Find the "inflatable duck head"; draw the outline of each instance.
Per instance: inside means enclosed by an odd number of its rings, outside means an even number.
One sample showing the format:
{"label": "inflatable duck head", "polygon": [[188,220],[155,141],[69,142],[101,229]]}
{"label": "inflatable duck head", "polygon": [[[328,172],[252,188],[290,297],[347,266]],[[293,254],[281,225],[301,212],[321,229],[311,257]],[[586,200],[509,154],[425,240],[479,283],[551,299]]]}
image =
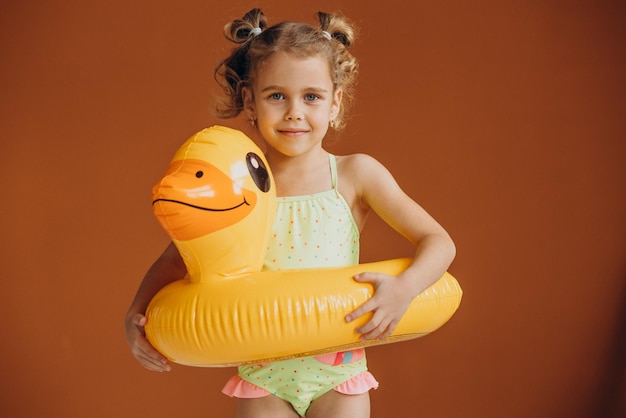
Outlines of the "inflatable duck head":
{"label": "inflatable duck head", "polygon": [[207,281],[234,274],[261,270],[264,256],[262,249],[266,248],[275,210],[275,188],[269,166],[262,152],[253,141],[240,131],[222,126],[213,126],[197,133],[187,140],[176,152],[164,176],[153,188],[153,210],[160,223],[176,245],[186,265],[191,281]]}

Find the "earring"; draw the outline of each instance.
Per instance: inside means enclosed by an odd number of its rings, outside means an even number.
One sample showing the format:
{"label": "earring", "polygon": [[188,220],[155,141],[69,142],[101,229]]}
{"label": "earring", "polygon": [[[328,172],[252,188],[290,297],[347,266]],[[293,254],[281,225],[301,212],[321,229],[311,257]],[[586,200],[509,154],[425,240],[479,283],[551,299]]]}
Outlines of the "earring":
{"label": "earring", "polygon": [[256,122],[255,119],[250,119],[249,121],[252,127],[254,127]]}
{"label": "earring", "polygon": [[330,120],[329,124],[331,128],[335,128],[335,120],[333,119],[331,120]]}

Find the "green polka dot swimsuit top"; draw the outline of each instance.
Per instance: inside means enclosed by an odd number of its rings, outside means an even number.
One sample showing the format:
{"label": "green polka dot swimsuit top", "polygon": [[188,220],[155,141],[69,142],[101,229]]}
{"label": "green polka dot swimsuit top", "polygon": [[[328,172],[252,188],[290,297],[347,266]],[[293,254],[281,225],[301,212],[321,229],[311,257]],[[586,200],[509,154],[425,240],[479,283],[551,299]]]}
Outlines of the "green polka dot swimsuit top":
{"label": "green polka dot swimsuit top", "polygon": [[359,232],[349,206],[338,190],[336,159],[334,155],[329,154],[329,162],[333,189],[311,195],[278,197],[276,215],[266,254],[264,268],[269,270],[320,267],[333,267],[357,264],[359,260]]}

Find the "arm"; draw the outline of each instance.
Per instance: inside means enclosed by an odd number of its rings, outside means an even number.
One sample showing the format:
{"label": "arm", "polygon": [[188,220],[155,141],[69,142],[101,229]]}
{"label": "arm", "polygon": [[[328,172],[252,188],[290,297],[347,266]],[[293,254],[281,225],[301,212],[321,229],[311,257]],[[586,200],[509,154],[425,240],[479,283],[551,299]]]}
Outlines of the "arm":
{"label": "arm", "polygon": [[157,371],[169,371],[170,367],[166,358],[153,348],[145,337],[144,329],[147,319],[144,315],[147,307],[154,295],[162,288],[172,282],[183,278],[186,274],[186,267],[174,244],[170,244],[150,268],[143,279],[132,303],[125,317],[125,331],[127,342],[135,358],[147,369]]}
{"label": "arm", "polygon": [[413,298],[425,290],[442,276],[450,265],[456,254],[455,246],[447,232],[422,208],[401,189],[389,171],[374,159],[364,155],[357,155],[350,171],[350,178],[355,179],[355,189],[363,207],[372,209],[388,224],[415,245],[416,250],[413,262],[402,274],[397,277],[374,273],[361,273],[354,278],[358,281],[373,283],[375,291],[374,296],[360,307],[348,315],[346,320],[351,321],[367,313],[373,313],[371,320],[355,331],[365,339],[384,339],[391,334],[406,311]]}

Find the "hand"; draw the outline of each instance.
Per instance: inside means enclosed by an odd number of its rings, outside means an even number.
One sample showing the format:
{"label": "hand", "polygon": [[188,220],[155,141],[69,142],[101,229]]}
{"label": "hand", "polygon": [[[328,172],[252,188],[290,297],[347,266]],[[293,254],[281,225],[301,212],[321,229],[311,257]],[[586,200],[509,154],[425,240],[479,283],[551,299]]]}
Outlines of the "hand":
{"label": "hand", "polygon": [[346,316],[346,321],[351,322],[362,316],[371,312],[373,314],[370,320],[365,324],[354,331],[361,335],[361,340],[377,339],[381,340],[386,338],[392,334],[400,320],[406,311],[412,299],[409,292],[404,284],[399,278],[379,273],[362,273],[354,277],[355,281],[371,283],[374,287],[374,295],[367,301],[358,308]]}
{"label": "hand", "polygon": [[125,319],[125,326],[126,338],[133,354],[143,367],[150,370],[161,372],[170,371],[171,367],[166,358],[155,349],[152,346],[145,337],[144,327],[147,322],[147,318],[141,314],[135,314]]}

